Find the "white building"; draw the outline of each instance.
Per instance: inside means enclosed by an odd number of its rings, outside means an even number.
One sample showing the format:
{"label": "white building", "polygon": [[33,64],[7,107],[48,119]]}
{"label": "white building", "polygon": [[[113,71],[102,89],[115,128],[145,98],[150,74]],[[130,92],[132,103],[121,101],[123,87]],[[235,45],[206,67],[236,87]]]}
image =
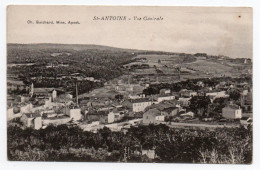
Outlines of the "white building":
{"label": "white building", "polygon": [[161,103],[160,102],[174,100],[175,98],[175,96],[171,95],[159,95],[157,99],[157,102]]}
{"label": "white building", "polygon": [[226,118],[227,119],[241,119],[242,117],[242,111],[240,107],[236,105],[229,105],[225,107],[222,109],[222,117]]}
{"label": "white building", "polygon": [[130,109],[134,112],[140,112],[145,110],[145,108],[151,105],[152,105],[152,101],[146,98],[142,98],[138,99],[132,99],[128,100],[123,103],[124,106]]}
{"label": "white building", "polygon": [[113,111],[111,112],[109,112],[108,117],[108,123],[112,123],[119,120],[122,120],[123,116],[124,118],[124,113],[121,113],[117,111],[118,112]]}
{"label": "white building", "polygon": [[69,114],[70,118],[77,121],[77,120],[81,120],[82,118],[81,109],[79,108],[71,108],[73,109],[69,109]]}
{"label": "white building", "polygon": [[140,102],[134,102],[133,105],[133,112],[140,112],[145,110],[145,108],[153,104],[152,103],[151,101],[142,101]]}

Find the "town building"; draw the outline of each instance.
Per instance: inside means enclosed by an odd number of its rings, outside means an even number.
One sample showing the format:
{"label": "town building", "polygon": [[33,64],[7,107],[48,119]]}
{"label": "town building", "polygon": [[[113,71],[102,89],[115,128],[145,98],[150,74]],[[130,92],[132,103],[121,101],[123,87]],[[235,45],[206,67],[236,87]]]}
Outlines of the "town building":
{"label": "town building", "polygon": [[40,114],[38,113],[24,113],[23,115],[22,113],[21,119],[20,119],[26,127],[31,127],[35,129],[40,129],[42,126],[42,118]]}
{"label": "town building", "polygon": [[154,108],[155,109],[150,109],[143,114],[143,124],[153,124],[157,123],[162,122],[164,121],[164,117],[166,116],[160,114],[162,113],[158,110],[158,109]]}
{"label": "town building", "polygon": [[66,111],[66,115],[69,115],[71,119],[75,120],[76,121],[83,119],[82,118],[81,109],[80,108],[76,108],[72,107],[74,108],[67,108]]}
{"label": "town building", "polygon": [[134,112],[140,112],[145,110],[145,108],[151,105],[152,105],[152,101],[146,98],[142,98],[140,99],[131,99],[124,102],[123,101],[123,106],[127,107],[129,109]]}
{"label": "town building", "polygon": [[128,111],[127,109],[123,107],[118,107],[120,108],[116,108],[109,112],[108,117],[108,123],[112,123],[123,119],[125,116],[125,115]]}
{"label": "town building", "polygon": [[55,88],[34,88],[34,86],[32,83],[30,91],[30,95],[35,97],[39,99],[49,99],[47,98],[51,97],[52,101],[56,99],[57,95],[57,90],[56,92]]}
{"label": "town building", "polygon": [[231,104],[227,106],[222,109],[222,117],[226,118],[227,119],[238,119],[242,118],[242,109],[238,106],[234,104]]}
{"label": "town building", "polygon": [[97,122],[105,124],[108,123],[108,118],[109,110],[102,111],[92,110],[85,110],[85,115],[84,113],[85,120],[87,120],[89,122]]}
{"label": "town building", "polygon": [[174,98],[176,97],[170,94],[160,94],[156,96],[155,97],[155,101],[156,99],[158,103],[165,101],[168,101],[176,99]]}

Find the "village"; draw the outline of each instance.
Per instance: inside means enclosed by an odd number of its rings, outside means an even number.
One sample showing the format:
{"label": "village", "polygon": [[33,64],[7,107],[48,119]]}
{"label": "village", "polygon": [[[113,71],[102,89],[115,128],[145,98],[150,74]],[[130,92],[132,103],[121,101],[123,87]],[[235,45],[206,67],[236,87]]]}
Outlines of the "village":
{"label": "village", "polygon": [[[8,80],[8,90],[25,90],[28,94],[14,95],[8,95],[8,106],[7,117],[9,122],[16,121],[21,122],[23,127],[30,127],[36,129],[45,128],[50,125],[71,124],[77,125],[86,131],[96,132],[106,126],[113,131],[125,131],[132,126],[155,124],[165,124],[171,127],[182,127],[191,126],[204,128],[227,127],[245,126],[252,123],[252,86],[246,82],[220,82],[215,86],[204,85],[203,81],[197,81],[195,85],[201,88],[198,90],[192,90],[182,89],[176,92],[168,88],[161,88],[158,94],[147,95],[143,93],[144,89],[149,87],[149,84],[131,84],[128,80],[124,81],[119,78],[105,83],[105,86],[94,90],[86,94],[78,95],[77,83],[75,84],[76,96],[59,88],[35,88],[33,83],[29,86],[24,85],[22,81]],[[237,99],[230,99],[230,94],[235,91],[239,93]],[[214,113],[213,109],[223,104],[218,114]],[[226,101],[223,103],[218,103],[218,101]]]}

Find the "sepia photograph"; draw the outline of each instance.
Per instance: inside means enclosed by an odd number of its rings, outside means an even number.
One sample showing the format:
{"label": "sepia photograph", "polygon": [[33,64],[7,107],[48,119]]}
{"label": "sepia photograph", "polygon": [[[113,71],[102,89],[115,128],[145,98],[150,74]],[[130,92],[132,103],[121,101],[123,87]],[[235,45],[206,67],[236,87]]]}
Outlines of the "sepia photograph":
{"label": "sepia photograph", "polygon": [[8,161],[88,162],[157,163],[231,164],[252,164],[253,156],[253,9],[249,7],[193,7],[153,6],[116,6],[52,5],[9,5],[6,9],[6,32],[7,42],[6,87],[7,149],[6,153]]}

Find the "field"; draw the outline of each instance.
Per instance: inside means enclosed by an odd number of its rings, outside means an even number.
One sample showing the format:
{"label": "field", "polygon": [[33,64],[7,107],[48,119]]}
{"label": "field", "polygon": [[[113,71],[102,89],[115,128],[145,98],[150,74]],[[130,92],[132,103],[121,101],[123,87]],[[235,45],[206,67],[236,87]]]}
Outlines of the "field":
{"label": "field", "polygon": [[225,76],[236,77],[242,74],[247,74],[249,68],[250,70],[251,65],[240,63],[221,62],[216,59],[200,59],[192,55],[186,54],[162,55],[157,55],[149,54],[147,55],[139,55],[135,57],[133,62],[126,64],[130,67],[141,65],[149,65],[149,68],[142,68],[137,67],[132,71],[132,75],[138,79],[138,81],[163,82],[165,83],[170,82],[175,82],[195,78],[199,78],[220,77]]}

